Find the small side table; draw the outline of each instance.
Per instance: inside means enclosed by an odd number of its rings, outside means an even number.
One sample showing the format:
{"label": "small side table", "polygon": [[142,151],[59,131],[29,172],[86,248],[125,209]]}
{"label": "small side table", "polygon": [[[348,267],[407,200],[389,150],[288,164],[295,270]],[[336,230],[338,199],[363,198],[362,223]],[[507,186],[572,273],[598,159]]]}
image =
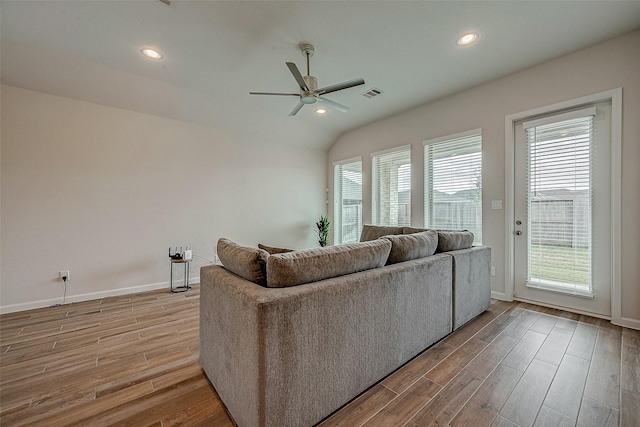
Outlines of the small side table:
{"label": "small side table", "polygon": [[[190,261],[182,259],[170,259],[170,290],[175,293],[180,292],[185,292],[191,289],[189,285],[189,265]],[[173,282],[173,268],[174,264],[183,264],[184,268],[184,281],[183,286],[178,286],[174,287]]]}

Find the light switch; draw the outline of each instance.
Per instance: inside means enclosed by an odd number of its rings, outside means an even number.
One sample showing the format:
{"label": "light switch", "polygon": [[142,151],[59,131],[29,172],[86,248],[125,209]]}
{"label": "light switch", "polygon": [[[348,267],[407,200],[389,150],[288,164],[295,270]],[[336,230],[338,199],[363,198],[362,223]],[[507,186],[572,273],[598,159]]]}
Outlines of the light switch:
{"label": "light switch", "polygon": [[491,209],[495,210],[499,210],[503,209],[503,205],[502,200],[492,200],[491,203]]}

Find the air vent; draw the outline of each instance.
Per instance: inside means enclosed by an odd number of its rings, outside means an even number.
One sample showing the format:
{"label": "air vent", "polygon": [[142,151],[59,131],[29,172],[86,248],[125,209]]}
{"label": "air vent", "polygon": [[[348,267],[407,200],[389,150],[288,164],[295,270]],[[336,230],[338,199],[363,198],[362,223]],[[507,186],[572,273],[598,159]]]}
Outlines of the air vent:
{"label": "air vent", "polygon": [[381,94],[382,93],[384,93],[382,91],[376,88],[371,88],[371,89],[361,94],[363,96],[368,98],[372,98]]}
{"label": "air vent", "polygon": [[171,6],[172,0],[157,0],[160,2],[168,6]]}

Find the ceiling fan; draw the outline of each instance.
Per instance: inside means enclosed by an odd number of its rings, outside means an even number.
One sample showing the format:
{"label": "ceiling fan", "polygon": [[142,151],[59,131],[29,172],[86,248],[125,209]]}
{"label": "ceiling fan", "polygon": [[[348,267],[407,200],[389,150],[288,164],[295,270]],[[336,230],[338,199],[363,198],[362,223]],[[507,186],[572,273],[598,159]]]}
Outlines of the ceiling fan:
{"label": "ceiling fan", "polygon": [[361,78],[332,85],[317,89],[317,81],[316,77],[310,75],[309,60],[314,54],[315,50],[313,45],[305,43],[299,46],[301,51],[302,55],[306,57],[307,69],[307,76],[302,76],[296,64],[292,62],[286,62],[287,66],[298,84],[300,89],[299,93],[283,93],[261,92],[248,92],[252,95],[299,96],[299,102],[288,116],[295,116],[300,109],[306,104],[312,104],[318,102],[342,112],[346,112],[348,107],[323,97],[323,95],[361,85],[366,82]]}

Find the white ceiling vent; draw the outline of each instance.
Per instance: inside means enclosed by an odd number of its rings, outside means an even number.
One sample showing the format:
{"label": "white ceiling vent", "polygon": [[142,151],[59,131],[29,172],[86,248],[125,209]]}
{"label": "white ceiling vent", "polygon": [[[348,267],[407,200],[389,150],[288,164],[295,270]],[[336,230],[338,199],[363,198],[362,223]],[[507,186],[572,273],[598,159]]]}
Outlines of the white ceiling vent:
{"label": "white ceiling vent", "polygon": [[381,94],[382,93],[384,93],[382,91],[376,88],[372,88],[367,91],[361,94],[363,96],[368,98],[372,98]]}

